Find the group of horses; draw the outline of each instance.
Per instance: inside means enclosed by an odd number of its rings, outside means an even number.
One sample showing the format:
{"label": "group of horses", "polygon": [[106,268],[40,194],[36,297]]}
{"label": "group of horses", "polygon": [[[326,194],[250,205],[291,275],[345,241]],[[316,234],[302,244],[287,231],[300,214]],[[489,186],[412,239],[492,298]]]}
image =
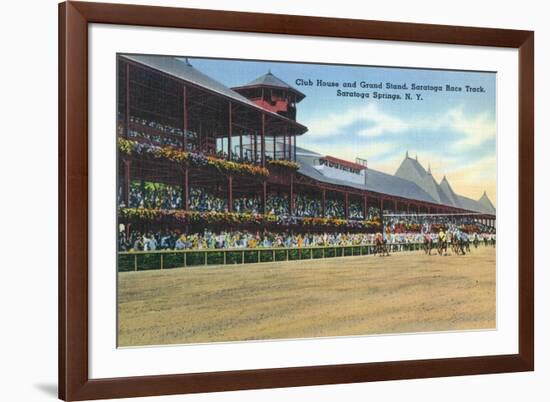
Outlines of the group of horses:
{"label": "group of horses", "polygon": [[[426,255],[432,255],[432,251],[435,247],[437,254],[441,256],[448,255],[449,251],[457,255],[464,255],[468,252],[471,252],[470,247],[470,242],[467,236],[462,235],[460,232],[452,233],[454,232],[447,232],[442,236],[438,236],[438,240],[434,240],[430,234],[425,234],[424,238],[423,249]],[[390,245],[389,245],[380,232],[375,236],[374,243],[374,255],[385,256],[389,256]]]}
{"label": "group of horses", "polygon": [[438,240],[434,246],[435,243],[431,236],[427,233],[424,237],[424,241],[423,248],[426,255],[432,255],[431,252],[435,247],[439,256],[447,255],[449,248],[451,252],[457,255],[464,255],[468,252],[471,252],[470,247],[470,242],[467,236],[462,235],[460,232],[447,232],[442,236],[438,236]]}

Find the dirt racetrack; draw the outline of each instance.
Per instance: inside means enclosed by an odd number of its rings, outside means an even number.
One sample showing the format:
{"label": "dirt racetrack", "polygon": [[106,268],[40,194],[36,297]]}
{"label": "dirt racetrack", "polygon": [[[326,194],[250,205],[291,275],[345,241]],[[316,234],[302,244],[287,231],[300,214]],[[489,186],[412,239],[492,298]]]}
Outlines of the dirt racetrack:
{"label": "dirt racetrack", "polygon": [[465,256],[425,256],[423,252],[400,253],[387,257],[364,256],[241,265],[215,266],[120,273],[118,302],[119,346],[128,346],[332,336],[496,328],[496,267],[495,248],[481,246]]}

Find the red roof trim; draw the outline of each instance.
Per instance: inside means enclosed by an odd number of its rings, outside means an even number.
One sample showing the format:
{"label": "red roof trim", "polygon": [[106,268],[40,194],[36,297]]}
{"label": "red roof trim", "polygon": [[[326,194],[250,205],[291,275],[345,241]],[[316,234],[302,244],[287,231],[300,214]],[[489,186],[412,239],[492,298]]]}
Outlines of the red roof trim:
{"label": "red roof trim", "polygon": [[354,169],[356,169],[360,171],[366,169],[366,166],[352,162],[338,158],[330,156],[325,156],[321,158],[321,159],[335,163]]}

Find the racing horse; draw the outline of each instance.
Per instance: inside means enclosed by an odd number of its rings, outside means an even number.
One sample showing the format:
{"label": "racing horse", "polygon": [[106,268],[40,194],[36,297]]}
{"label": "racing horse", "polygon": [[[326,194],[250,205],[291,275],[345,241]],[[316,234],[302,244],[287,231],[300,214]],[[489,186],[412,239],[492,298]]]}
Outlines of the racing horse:
{"label": "racing horse", "polygon": [[463,253],[467,252],[471,253],[470,244],[470,240],[468,234],[464,233],[461,233],[460,239],[462,244],[462,247],[465,252]]}
{"label": "racing horse", "polygon": [[447,238],[449,235],[449,234],[441,236],[441,233],[438,238],[438,247],[437,249],[438,253],[440,256],[448,254],[447,253]]}
{"label": "racing horse", "polygon": [[458,255],[464,255],[466,254],[465,249],[465,245],[462,233],[457,231],[457,232],[452,233],[450,239],[453,252]]}
{"label": "racing horse", "polygon": [[430,234],[429,233],[425,233],[424,236],[424,241],[423,248],[425,252],[425,254],[430,255],[431,255],[431,251],[433,247],[433,241]]}
{"label": "racing horse", "polygon": [[386,241],[381,233],[377,233],[375,237],[375,245],[374,252],[375,256],[377,254],[382,257],[383,256],[388,256],[390,255],[388,249],[386,242]]}

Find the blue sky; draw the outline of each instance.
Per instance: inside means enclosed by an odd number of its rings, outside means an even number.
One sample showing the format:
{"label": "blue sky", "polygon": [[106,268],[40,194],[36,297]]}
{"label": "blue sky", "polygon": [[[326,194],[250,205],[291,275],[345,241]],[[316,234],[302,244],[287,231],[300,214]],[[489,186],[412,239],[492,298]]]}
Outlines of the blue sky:
{"label": "blue sky", "polygon": [[[366,158],[371,168],[394,174],[407,150],[412,157],[416,156],[425,167],[429,166],[438,182],[445,174],[456,192],[477,199],[485,190],[496,205],[496,74],[491,72],[474,72],[355,66],[226,60],[189,58],[192,65],[213,78],[230,87],[242,85],[269,71],[307,96],[298,105],[297,120],[309,128],[308,132],[298,139],[298,145],[321,153],[351,160],[357,157]],[[338,90],[371,94],[369,98],[336,96]],[[400,95],[402,100],[372,99],[373,92]],[[443,86],[443,91],[413,90],[412,84],[427,86]],[[360,82],[383,84],[383,89],[360,88]],[[316,86],[316,80],[339,83],[338,87]],[[386,83],[407,85],[407,89],[386,89]],[[482,87],[484,92],[466,92],[467,85],[473,88]],[[462,92],[447,91],[446,85],[462,88]],[[343,82],[356,83],[356,88],[343,88]],[[297,80],[312,81],[312,86],[301,85]],[[405,93],[409,93],[414,100],[404,100]]]}

